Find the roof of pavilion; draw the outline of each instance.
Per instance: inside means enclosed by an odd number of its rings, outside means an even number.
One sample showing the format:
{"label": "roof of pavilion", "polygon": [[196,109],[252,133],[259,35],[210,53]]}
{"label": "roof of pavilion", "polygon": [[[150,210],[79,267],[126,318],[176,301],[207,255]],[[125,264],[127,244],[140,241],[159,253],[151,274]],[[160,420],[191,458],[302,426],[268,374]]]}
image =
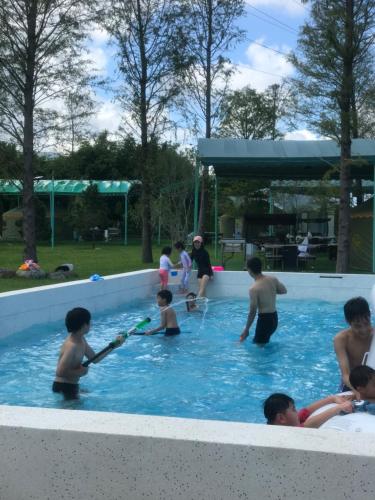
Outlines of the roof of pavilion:
{"label": "roof of pavilion", "polygon": [[[257,178],[285,180],[302,179],[321,179],[327,171],[340,164],[340,149],[336,142],[331,140],[307,141],[291,141],[283,140],[279,141],[263,140],[229,139],[198,139],[198,157],[203,165],[214,167],[216,175],[220,177],[241,178]],[[375,140],[365,139],[352,139],[352,158],[356,160],[365,160],[352,167],[351,174],[353,178],[373,179],[375,162]],[[338,178],[338,171],[331,177]]]}
{"label": "roof of pavilion", "polygon": [[[53,193],[57,195],[75,195],[84,192],[91,184],[95,184],[97,186],[99,194],[108,195],[126,195],[134,185],[139,184],[139,181],[110,180],[106,181],[92,180],[54,180],[36,179],[34,182],[34,192],[41,194],[46,194]],[[22,183],[18,180],[0,180],[0,194],[19,194],[22,190]]]}

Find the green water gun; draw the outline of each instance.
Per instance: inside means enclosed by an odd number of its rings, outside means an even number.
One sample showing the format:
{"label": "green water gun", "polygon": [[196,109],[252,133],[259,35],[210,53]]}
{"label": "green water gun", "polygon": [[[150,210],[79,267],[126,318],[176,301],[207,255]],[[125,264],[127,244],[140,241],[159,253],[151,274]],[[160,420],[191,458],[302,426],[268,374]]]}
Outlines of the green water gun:
{"label": "green water gun", "polygon": [[[120,343],[117,339],[112,341],[103,349],[90,359],[84,362],[82,366],[86,367],[88,366],[104,354],[110,352],[120,345]],[[147,317],[143,320],[127,331],[119,334],[126,340],[130,336],[134,334],[137,330],[143,328],[147,324],[151,322],[151,319]]]}

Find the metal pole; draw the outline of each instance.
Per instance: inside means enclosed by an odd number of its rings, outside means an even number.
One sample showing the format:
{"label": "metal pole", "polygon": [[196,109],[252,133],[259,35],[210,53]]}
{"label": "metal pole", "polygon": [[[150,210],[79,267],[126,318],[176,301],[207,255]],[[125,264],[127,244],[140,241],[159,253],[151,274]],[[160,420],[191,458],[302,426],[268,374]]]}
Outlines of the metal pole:
{"label": "metal pole", "polygon": [[124,211],[124,245],[126,246],[128,243],[128,195],[126,192],[124,199],[124,204],[125,206]]}
{"label": "metal pole", "polygon": [[[270,215],[273,214],[273,204],[272,191],[273,190],[269,189],[269,213]],[[269,226],[269,235],[273,235],[273,227],[270,223]]]}
{"label": "metal pole", "polygon": [[50,203],[50,214],[51,234],[51,248],[54,248],[55,244],[55,202],[54,195],[55,197],[54,186],[54,173],[52,173],[52,182],[51,186]]}
{"label": "metal pole", "polygon": [[215,175],[215,208],[214,213],[215,219],[214,223],[215,237],[215,258],[217,258],[218,237],[218,180],[216,174]]}
{"label": "metal pole", "polygon": [[374,169],[373,176],[374,174],[373,185],[373,216],[372,231],[373,235],[372,244],[372,272],[375,273],[375,166],[374,164]]}
{"label": "metal pole", "polygon": [[194,234],[196,234],[198,230],[198,206],[199,186],[199,161],[200,160],[196,159],[195,170],[195,182],[194,203]]}

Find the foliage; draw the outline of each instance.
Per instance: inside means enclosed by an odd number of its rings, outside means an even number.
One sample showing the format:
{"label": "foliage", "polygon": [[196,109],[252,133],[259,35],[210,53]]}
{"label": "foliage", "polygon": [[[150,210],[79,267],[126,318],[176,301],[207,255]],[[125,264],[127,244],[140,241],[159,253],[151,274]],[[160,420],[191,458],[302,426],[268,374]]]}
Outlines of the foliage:
{"label": "foliage", "polygon": [[70,218],[72,225],[82,235],[84,239],[90,239],[95,240],[97,233],[108,226],[108,217],[107,206],[102,196],[99,195],[97,185],[95,184],[90,184],[80,197],[77,197],[71,209]]}
{"label": "foliage", "polygon": [[88,28],[89,10],[86,1],[68,0],[2,0],[0,9],[0,130],[21,148],[23,153],[23,208],[24,212],[23,227],[26,246],[25,257],[37,260],[35,234],[35,212],[33,191],[34,157],[36,147],[43,147],[50,139],[50,132],[54,127],[58,113],[55,107],[56,98],[61,96],[77,82],[82,82],[86,65],[80,56],[82,49],[85,32]]}
{"label": "foliage", "polygon": [[[346,19],[345,8],[346,0],[311,1],[311,18],[303,27],[298,42],[298,50],[289,57],[291,61],[297,69],[299,75],[293,81],[299,95],[298,110],[319,134],[339,140],[341,136],[340,111],[342,104],[342,79],[345,55],[345,25]],[[374,36],[372,31],[375,25],[375,4],[373,0],[360,0],[355,3],[353,23],[353,74],[351,111],[350,115],[352,131],[355,122],[358,122],[358,132],[353,136],[362,137],[373,137],[375,130],[375,101],[374,97],[375,93]]]}
{"label": "foliage", "polygon": [[275,101],[269,97],[268,93],[258,92],[249,86],[240,90],[236,90],[229,93],[225,96],[221,105],[220,114],[220,123],[218,135],[222,137],[240,138],[247,139],[274,139],[282,137],[281,132],[276,129],[277,112]]}

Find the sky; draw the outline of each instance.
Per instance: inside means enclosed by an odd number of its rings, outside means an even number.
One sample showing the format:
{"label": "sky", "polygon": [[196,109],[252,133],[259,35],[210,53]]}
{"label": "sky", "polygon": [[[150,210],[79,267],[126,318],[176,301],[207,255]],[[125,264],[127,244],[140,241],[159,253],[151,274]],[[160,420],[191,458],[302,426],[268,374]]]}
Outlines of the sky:
{"label": "sky", "polygon": [[[298,0],[246,0],[246,15],[238,21],[238,26],[247,32],[244,40],[226,55],[230,58],[236,69],[231,81],[231,88],[236,90],[248,85],[262,92],[268,86],[275,83],[280,83],[283,77],[291,76],[294,71],[293,67],[286,59],[284,55],[296,48],[299,27],[307,20],[309,14],[308,6],[304,5]],[[116,67],[114,47],[107,44],[109,40],[106,32],[96,28],[91,34],[91,42],[89,46],[89,57],[94,63],[101,76],[113,77]],[[114,134],[121,122],[121,109],[110,94],[100,90],[96,96],[99,101],[97,111],[91,124],[94,131],[101,131],[105,129]],[[316,135],[302,127],[285,135],[285,139],[315,139]],[[177,136],[178,142],[191,141],[185,129],[181,129]]]}

